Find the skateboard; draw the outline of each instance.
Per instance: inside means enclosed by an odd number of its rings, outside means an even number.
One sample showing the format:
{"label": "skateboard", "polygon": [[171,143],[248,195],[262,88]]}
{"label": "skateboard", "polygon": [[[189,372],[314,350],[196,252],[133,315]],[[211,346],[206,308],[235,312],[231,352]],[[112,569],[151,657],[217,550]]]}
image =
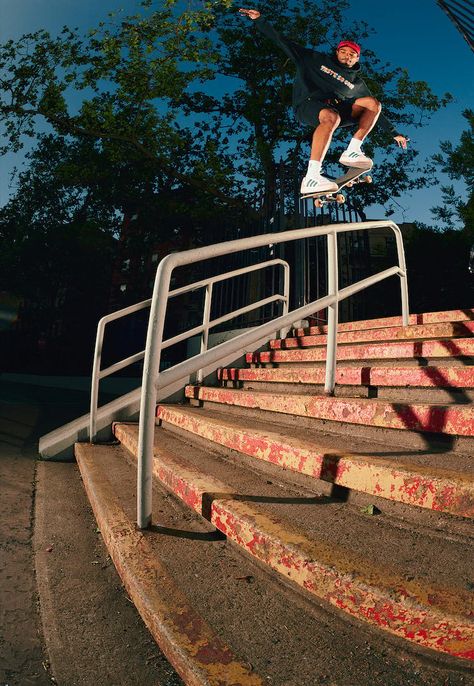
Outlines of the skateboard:
{"label": "skateboard", "polygon": [[345,187],[350,188],[356,184],[365,183],[372,183],[372,177],[366,173],[373,167],[371,166],[363,169],[350,167],[343,176],[332,179],[338,186],[338,190],[329,192],[327,191],[311,193],[301,195],[301,199],[313,198],[316,207],[321,207],[328,202],[336,202],[339,204],[345,203],[345,196],[339,192]]}

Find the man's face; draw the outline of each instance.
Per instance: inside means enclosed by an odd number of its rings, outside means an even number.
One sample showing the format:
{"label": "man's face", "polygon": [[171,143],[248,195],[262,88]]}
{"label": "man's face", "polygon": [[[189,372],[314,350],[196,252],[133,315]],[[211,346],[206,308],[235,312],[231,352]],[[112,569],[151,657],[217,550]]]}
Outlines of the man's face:
{"label": "man's face", "polygon": [[343,46],[336,51],[337,58],[340,63],[348,67],[352,67],[359,61],[359,57],[356,51],[348,46]]}

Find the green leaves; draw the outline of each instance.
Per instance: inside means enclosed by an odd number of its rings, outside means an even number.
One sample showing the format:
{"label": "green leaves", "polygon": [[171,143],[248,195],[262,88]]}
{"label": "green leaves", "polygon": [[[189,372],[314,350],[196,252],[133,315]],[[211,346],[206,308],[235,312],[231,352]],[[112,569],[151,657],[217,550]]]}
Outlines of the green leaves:
{"label": "green leaves", "polygon": [[469,128],[461,134],[458,144],[455,148],[451,141],[441,141],[440,146],[440,153],[432,156],[432,162],[453,180],[464,181],[468,193],[463,197],[455,191],[453,185],[440,185],[442,204],[432,207],[431,211],[438,227],[442,229],[448,229],[459,228],[460,224],[464,224],[465,231],[474,239],[474,112],[470,110],[464,110],[463,115],[468,122]]}

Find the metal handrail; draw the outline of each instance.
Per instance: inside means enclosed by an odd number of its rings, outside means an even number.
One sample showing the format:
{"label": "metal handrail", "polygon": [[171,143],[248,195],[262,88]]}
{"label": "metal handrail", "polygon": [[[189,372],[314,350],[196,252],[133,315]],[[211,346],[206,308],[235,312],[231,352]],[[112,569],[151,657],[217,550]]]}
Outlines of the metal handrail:
{"label": "metal handrail", "polygon": [[[287,313],[289,305],[289,274],[290,268],[288,262],[277,258],[223,274],[217,275],[174,290],[169,292],[168,299],[206,287],[206,304],[203,315],[203,324],[164,341],[161,346],[161,350],[201,333],[201,354],[207,350],[209,330],[218,325],[246,313],[262,307],[273,302],[283,302],[283,314]],[[214,320],[210,320],[210,315],[212,299],[212,291],[214,284],[226,280],[251,272],[257,271],[276,265],[283,267],[284,275],[283,294],[277,294],[233,311]],[[106,325],[111,322],[124,317],[151,306],[152,299],[148,299],[137,304],[126,307],[102,317],[98,324],[94,354],[91,389],[89,432],[89,441],[94,442],[97,432],[97,419],[99,386],[100,380],[143,359],[145,355],[145,350],[128,357],[104,369],[101,369],[101,358]],[[202,380],[202,371],[197,369],[197,381]]]}
{"label": "metal handrail", "polygon": [[[249,237],[168,255],[159,264],[154,285],[146,345],[140,406],[138,460],[137,499],[137,523],[139,528],[145,529],[151,525],[152,500],[152,471],[157,391],[166,377],[168,384],[171,378],[193,373],[206,368],[216,369],[225,356],[259,340],[289,326],[297,319],[309,316],[319,309],[329,307],[327,343],[325,392],[330,393],[334,392],[337,339],[338,303],[351,295],[394,275],[400,276],[402,315],[403,324],[407,326],[409,315],[407,277],[402,235],[398,226],[389,220],[314,227]],[[197,355],[160,374],[161,352],[163,348],[163,332],[172,272],[177,267],[244,250],[324,235],[328,236],[328,295],[282,316]],[[337,235],[342,232],[389,228],[394,231],[397,247],[398,265],[362,280],[344,289],[338,290]],[[208,311],[210,307],[207,297],[204,310]]]}

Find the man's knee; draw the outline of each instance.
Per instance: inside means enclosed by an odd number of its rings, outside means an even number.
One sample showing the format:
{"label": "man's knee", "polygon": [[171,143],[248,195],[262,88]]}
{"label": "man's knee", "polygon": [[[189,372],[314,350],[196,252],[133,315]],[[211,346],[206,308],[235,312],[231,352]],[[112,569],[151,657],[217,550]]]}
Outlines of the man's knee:
{"label": "man's knee", "polygon": [[328,109],[320,112],[319,119],[319,123],[327,126],[331,126],[334,130],[340,124],[341,118],[338,113],[333,110]]}
{"label": "man's knee", "polygon": [[374,111],[377,113],[380,113],[382,109],[382,105],[380,101],[375,98],[371,98],[371,99],[373,102]]}
{"label": "man's knee", "polygon": [[379,113],[381,112],[382,106],[381,102],[377,99],[373,97],[368,97],[363,99],[367,101],[367,104],[364,106],[368,109],[378,114]]}

